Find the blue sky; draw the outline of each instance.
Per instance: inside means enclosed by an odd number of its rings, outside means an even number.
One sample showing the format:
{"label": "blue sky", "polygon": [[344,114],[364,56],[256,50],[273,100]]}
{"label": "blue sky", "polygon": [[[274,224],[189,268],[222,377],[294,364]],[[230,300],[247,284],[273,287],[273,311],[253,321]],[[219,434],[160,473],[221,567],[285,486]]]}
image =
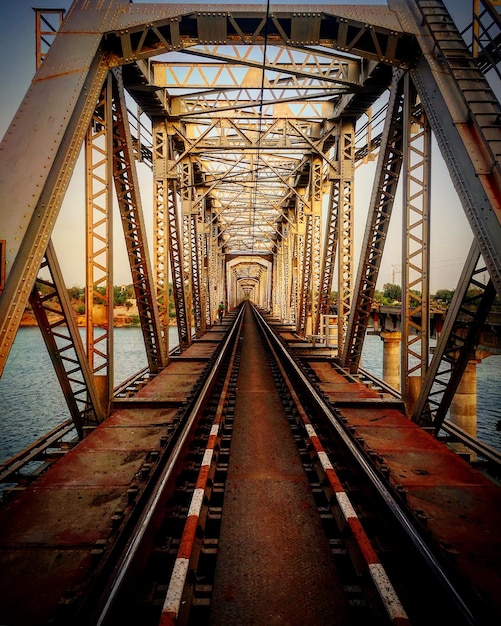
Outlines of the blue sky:
{"label": "blue sky", "polygon": [[[67,8],[72,4],[65,0],[45,0],[39,3],[27,0],[2,0],[0,6],[0,110],[0,137],[4,134],[26,92],[35,71],[35,14],[32,7],[55,8]],[[436,148],[432,157],[433,168],[432,183],[432,233],[431,290],[455,287],[466,254],[472,240],[472,236],[445,167]],[[84,284],[84,256],[78,257],[74,251],[83,249],[84,226],[75,230],[75,209],[82,217],[84,213],[84,201],[82,191],[82,181],[76,179],[69,191],[54,233],[54,240],[68,286]],[[379,288],[386,282],[399,282],[401,265],[400,224],[399,218],[394,216],[380,274]],[[446,4],[462,27],[470,15],[471,0],[447,0]],[[130,282],[124,251],[119,250],[115,266],[115,284]],[[356,202],[359,206],[366,204],[373,178],[368,178],[370,184],[356,186]],[[363,235],[364,218],[362,214],[356,223],[356,240],[360,241]],[[151,208],[151,199],[142,195],[143,204],[146,214]],[[331,4],[385,4],[371,1],[349,3],[332,2]],[[290,2],[286,4],[312,4],[308,2]],[[66,247],[69,240],[72,247]],[[230,4],[243,3],[234,1]]]}

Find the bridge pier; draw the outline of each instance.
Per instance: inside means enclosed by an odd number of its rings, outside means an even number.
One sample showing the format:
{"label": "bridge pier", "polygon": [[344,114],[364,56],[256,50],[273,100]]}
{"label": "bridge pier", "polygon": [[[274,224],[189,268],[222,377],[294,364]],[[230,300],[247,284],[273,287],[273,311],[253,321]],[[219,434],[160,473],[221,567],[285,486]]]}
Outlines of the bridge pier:
{"label": "bridge pier", "polygon": [[450,406],[450,417],[453,422],[474,437],[476,437],[477,427],[477,364],[481,361],[477,359],[471,359],[468,363],[462,377]]}
{"label": "bridge pier", "polygon": [[400,331],[390,331],[382,330],[380,336],[383,341],[383,369],[382,376],[384,381],[396,389],[400,391],[400,355],[401,333]]}
{"label": "bridge pier", "polygon": [[[476,355],[468,363],[466,367],[450,406],[450,418],[452,422],[474,438],[477,436],[477,364],[483,360]],[[466,452],[470,457],[474,454],[461,443],[455,443],[451,446],[457,453]]]}

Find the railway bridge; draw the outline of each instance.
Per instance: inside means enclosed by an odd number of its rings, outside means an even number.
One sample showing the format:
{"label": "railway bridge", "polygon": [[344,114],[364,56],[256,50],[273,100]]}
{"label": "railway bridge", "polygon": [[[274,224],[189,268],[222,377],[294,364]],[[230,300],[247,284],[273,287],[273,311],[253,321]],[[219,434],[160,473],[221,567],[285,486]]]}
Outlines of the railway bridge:
{"label": "railway bridge", "polygon": [[[272,558],[290,573],[315,569],[315,591],[339,578],[344,600],[330,589],[324,615],[343,614],[341,623],[443,624],[450,615],[457,624],[491,624],[498,620],[501,544],[499,530],[501,453],[463,425],[472,418],[467,401],[458,420],[456,407],[501,295],[501,107],[499,101],[500,17],[494,1],[475,1],[464,24],[456,3],[439,0],[393,0],[380,4],[184,4],[94,0],[77,0],[63,9],[36,9],[37,69],[30,86],[0,145],[0,375],[4,370],[27,306],[33,311],[68,406],[68,420],[2,463],[0,479],[6,486],[0,513],[0,621],[7,624],[78,623],[83,624],[140,623],[237,623],[258,605],[256,623],[320,624],[318,614],[304,613],[292,600],[305,583],[282,589],[277,602],[268,592],[281,578],[265,558],[263,568],[249,566],[256,543],[242,553],[255,590],[241,580],[235,543],[244,541],[230,523],[246,528],[245,543],[253,537],[252,524],[263,516],[260,539],[281,524],[294,543],[301,525],[287,503],[285,477],[296,468],[296,457],[284,447],[266,448],[271,436],[282,442],[282,425],[266,421],[270,407],[290,423],[310,486],[290,497],[305,512],[315,496],[322,524],[337,531],[326,542],[291,555],[287,543]],[[399,311],[398,382],[380,380],[362,367],[362,353],[384,269],[398,260],[403,302]],[[134,377],[116,386],[113,317],[114,269],[121,264],[130,270],[146,357]],[[461,272],[436,343],[431,351],[431,288],[436,250],[461,222]],[[61,223],[73,224],[71,259],[80,257],[85,274],[85,330],[78,328],[65,279],[68,235]],[[336,562],[323,571],[300,558],[326,546]],[[251,366],[266,360],[285,408],[276,409],[273,388]],[[247,491],[248,517],[213,498],[237,499],[239,487]],[[128,593],[152,573],[151,593],[127,602]],[[255,494],[278,483],[283,487],[265,504]],[[169,345],[170,311],[176,320],[178,343]],[[338,560],[340,553],[353,555],[348,578]],[[410,558],[414,579],[397,562],[399,553]],[[421,604],[429,596],[440,609],[433,618]],[[236,430],[231,454],[225,450],[226,429]],[[333,293],[337,301],[335,325],[328,322]],[[361,476],[353,496],[345,493],[354,476]],[[220,302],[226,310],[221,324],[216,317]],[[256,384],[243,388],[245,370]],[[449,185],[445,201],[439,189],[444,179]],[[308,604],[324,607],[321,594]],[[262,610],[273,605],[274,618]]]}

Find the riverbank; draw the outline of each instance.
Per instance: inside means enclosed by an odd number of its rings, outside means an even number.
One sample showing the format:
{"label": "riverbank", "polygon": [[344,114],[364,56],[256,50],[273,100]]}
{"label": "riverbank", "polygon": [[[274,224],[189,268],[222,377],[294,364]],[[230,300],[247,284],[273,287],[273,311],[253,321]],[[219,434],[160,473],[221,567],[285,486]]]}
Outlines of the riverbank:
{"label": "riverbank", "polygon": [[[113,315],[113,325],[117,328],[134,328],[140,326],[139,313],[136,306],[131,307],[119,306],[114,308]],[[26,309],[21,320],[20,327],[34,327],[39,326],[32,310]],[[80,315],[75,313],[75,319],[78,327],[86,327],[86,319],[85,315]],[[169,318],[169,326],[172,327],[176,326],[176,317]],[[53,317],[55,322],[57,316],[53,313],[49,318]]]}

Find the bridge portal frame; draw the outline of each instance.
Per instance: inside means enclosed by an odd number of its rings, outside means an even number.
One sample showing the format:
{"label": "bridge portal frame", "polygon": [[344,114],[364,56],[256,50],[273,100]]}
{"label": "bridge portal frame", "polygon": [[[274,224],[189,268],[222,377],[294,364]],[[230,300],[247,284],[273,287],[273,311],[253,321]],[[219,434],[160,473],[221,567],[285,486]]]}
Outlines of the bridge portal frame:
{"label": "bridge portal frame", "polygon": [[[0,154],[0,188],[3,195],[12,199],[12,210],[5,222],[6,281],[0,300],[0,370],[4,366],[50,238],[73,167],[108,71],[164,52],[183,51],[198,45],[212,48],[201,53],[218,57],[220,46],[242,43],[248,46],[263,44],[263,11],[254,7],[208,14],[192,8],[189,13],[174,4],[164,11],[157,5],[135,6],[133,12],[126,0],[110,0],[106,12],[87,10],[84,0],[77,0],[34,80],[13,125],[4,140]],[[362,57],[382,67],[390,65],[409,70],[453,178],[496,292],[501,294],[500,164],[500,106],[467,50],[461,49],[464,63],[457,65],[446,44],[460,41],[442,2],[390,0],[390,10],[374,9],[368,22],[366,9],[348,15],[342,6],[332,13],[314,9],[290,17],[288,10],[278,10],[269,16],[267,38],[280,46],[302,47],[327,45]],[[189,345],[189,309],[185,295],[180,232],[176,224],[178,188],[173,175],[165,177],[168,201],[169,248],[175,280],[176,307],[182,345]],[[41,161],[45,169],[39,176],[25,177],[11,176],[11,162],[21,161],[29,143],[39,158],[30,165],[35,173]],[[300,227],[296,235],[298,255],[307,259],[318,241],[315,224],[307,225],[304,242]],[[297,327],[301,333],[305,331],[309,278],[298,285]],[[353,115],[362,102],[354,96],[340,97],[334,115]],[[169,98],[151,103],[158,114],[172,116]],[[181,155],[169,140],[168,169]],[[40,120],[36,133],[26,132],[30,119]],[[305,200],[296,193],[297,207],[309,209]],[[57,130],[47,119],[47,114],[59,124]],[[298,137],[302,134],[300,127],[291,125]],[[407,27],[403,30],[396,13]]]}

